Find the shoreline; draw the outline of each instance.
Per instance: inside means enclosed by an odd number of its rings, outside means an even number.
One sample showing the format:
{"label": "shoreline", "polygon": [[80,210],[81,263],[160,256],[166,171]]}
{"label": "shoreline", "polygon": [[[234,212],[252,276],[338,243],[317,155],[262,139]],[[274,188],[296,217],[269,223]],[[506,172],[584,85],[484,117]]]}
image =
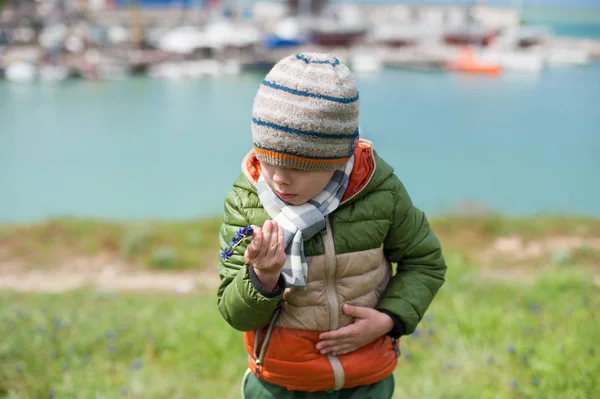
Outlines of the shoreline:
{"label": "shoreline", "polygon": [[[29,42],[14,42],[0,50],[0,76],[12,82],[61,81],[77,78],[92,80],[125,79],[133,75],[142,75],[165,79],[204,79],[268,69],[284,56],[298,52],[313,51],[334,53],[355,72],[375,73],[383,69],[400,68],[408,70],[497,75],[503,72],[540,73],[547,68],[588,65],[600,61],[600,38],[574,37],[555,35],[544,20],[534,22],[523,10],[507,7],[454,5],[330,4],[321,15],[291,15],[282,3],[268,3],[252,8],[250,16],[245,16],[245,9],[231,9],[228,16],[220,15],[218,10],[146,9],[108,9],[85,13],[69,23],[49,23],[39,32],[29,28]],[[473,55],[464,54],[467,48]]]}

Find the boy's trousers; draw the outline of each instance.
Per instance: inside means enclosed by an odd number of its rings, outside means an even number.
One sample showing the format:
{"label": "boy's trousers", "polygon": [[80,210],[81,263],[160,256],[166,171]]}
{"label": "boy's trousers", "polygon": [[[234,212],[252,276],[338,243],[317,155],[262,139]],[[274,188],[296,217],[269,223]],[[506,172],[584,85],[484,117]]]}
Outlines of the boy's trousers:
{"label": "boy's trousers", "polygon": [[259,379],[253,374],[247,371],[242,382],[242,398],[245,399],[391,399],[394,391],[394,379],[392,375],[374,384],[336,391],[316,392],[291,391],[283,387],[265,382]]}

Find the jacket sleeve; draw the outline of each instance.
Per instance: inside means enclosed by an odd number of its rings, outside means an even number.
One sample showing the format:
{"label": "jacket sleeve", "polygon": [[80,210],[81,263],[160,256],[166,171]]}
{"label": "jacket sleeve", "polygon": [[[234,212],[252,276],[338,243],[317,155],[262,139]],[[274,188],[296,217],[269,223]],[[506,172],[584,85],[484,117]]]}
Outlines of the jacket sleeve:
{"label": "jacket sleeve", "polygon": [[[244,253],[249,240],[248,238],[236,248],[233,255],[228,259],[221,259],[218,268],[221,281],[217,292],[218,300],[218,308],[222,316],[233,328],[243,331],[247,331],[260,329],[268,323],[275,309],[282,298],[285,287],[285,281],[281,276],[276,290],[271,292],[266,291],[261,285],[252,268],[245,264]],[[250,224],[248,218],[244,215],[239,194],[234,189],[227,196],[225,202],[224,220],[220,230],[220,249],[224,249],[236,234],[237,230]]]}
{"label": "jacket sleeve", "polygon": [[415,207],[404,187],[397,177],[393,175],[395,189],[394,204],[394,213],[391,226],[384,243],[384,249],[390,261],[397,264],[397,271],[390,281],[382,299],[377,308],[385,313],[390,314],[396,322],[399,318],[400,323],[396,323],[395,330],[396,336],[413,333],[445,280],[446,265],[442,252],[440,242],[431,229],[423,212]]}

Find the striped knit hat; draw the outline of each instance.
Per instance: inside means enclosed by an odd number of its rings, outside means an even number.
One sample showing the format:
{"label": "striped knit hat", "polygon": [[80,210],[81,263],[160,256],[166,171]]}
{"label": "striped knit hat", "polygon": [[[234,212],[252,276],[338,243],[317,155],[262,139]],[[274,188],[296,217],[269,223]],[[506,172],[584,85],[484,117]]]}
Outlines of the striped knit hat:
{"label": "striped knit hat", "polygon": [[303,53],[285,57],[274,66],[263,81],[255,98],[252,113],[252,130],[255,154],[260,161],[272,165],[309,171],[321,171],[337,169],[345,164],[353,154],[359,140],[359,94],[350,70],[332,55],[316,53]]}

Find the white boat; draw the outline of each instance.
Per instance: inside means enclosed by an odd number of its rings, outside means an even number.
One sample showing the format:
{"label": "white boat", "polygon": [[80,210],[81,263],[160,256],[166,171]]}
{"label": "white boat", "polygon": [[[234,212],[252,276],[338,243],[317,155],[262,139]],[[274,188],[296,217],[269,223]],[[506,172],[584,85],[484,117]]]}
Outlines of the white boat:
{"label": "white boat", "polygon": [[350,59],[350,67],[353,71],[361,73],[374,73],[380,71],[383,67],[382,61],[378,55],[363,51],[356,51],[351,54]]}
{"label": "white boat", "polygon": [[222,71],[222,66],[219,61],[210,59],[202,60],[188,61],[181,63],[183,69],[183,73],[185,77],[195,79],[207,77],[215,77],[221,75]]}
{"label": "white boat", "polygon": [[240,62],[235,60],[228,60],[224,62],[223,61],[222,70],[223,74],[226,75],[238,75],[241,73],[242,67]]}
{"label": "white boat", "polygon": [[550,66],[583,66],[587,65],[591,62],[591,58],[589,53],[587,50],[583,49],[551,48],[547,54],[547,61]]}
{"label": "white boat", "polygon": [[158,41],[158,48],[163,51],[168,52],[182,54],[192,54],[195,50],[203,48],[215,48],[215,43],[207,37],[205,33],[194,27],[184,26],[172,30],[164,34],[164,36]]}
{"label": "white boat", "polygon": [[163,62],[150,66],[147,73],[149,77],[166,79],[173,80],[179,80],[185,78],[185,70],[180,63],[172,62]]}
{"label": "white boat", "polygon": [[45,64],[47,65],[42,65],[39,69],[39,80],[46,82],[56,82],[65,81],[69,76],[69,71],[67,67],[63,65]]}
{"label": "white boat", "polygon": [[508,72],[531,73],[535,74],[540,73],[543,71],[545,64],[544,56],[536,52],[517,51],[507,50],[498,50],[490,49],[479,53],[479,58],[487,62],[499,64],[503,70]]}
{"label": "white boat", "polygon": [[5,77],[8,81],[12,82],[21,83],[29,83],[35,81],[37,78],[37,70],[34,64],[29,62],[20,61],[16,61],[11,63],[6,66],[5,71]]}

